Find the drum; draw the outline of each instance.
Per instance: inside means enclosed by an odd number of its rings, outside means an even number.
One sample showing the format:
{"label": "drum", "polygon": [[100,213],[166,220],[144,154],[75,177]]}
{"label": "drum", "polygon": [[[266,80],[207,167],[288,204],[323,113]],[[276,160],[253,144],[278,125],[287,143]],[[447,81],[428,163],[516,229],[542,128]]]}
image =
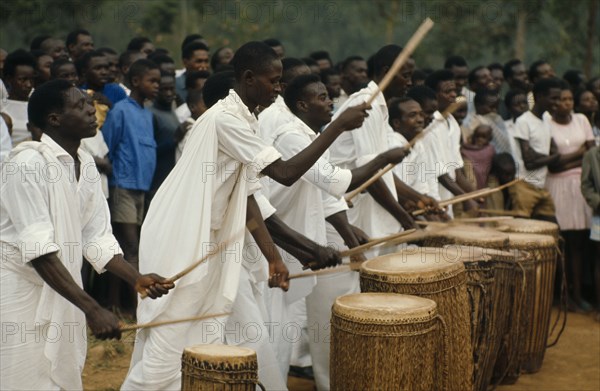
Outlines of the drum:
{"label": "drum", "polygon": [[390,292],[414,295],[431,299],[437,303],[439,313],[443,318],[448,326],[449,356],[452,368],[448,378],[448,389],[453,390],[472,390],[473,359],[471,347],[469,308],[469,303],[466,285],[466,277],[464,265],[460,262],[446,262],[439,249],[425,248],[414,248],[368,260],[361,265],[360,275],[362,292]]}
{"label": "drum", "polygon": [[445,389],[449,359],[444,353],[447,349],[444,343],[444,323],[437,313],[437,305],[433,300],[413,296],[384,293],[361,293],[337,297],[332,308],[331,332],[330,379],[331,390],[425,390],[438,390]]}
{"label": "drum", "polygon": [[517,218],[513,219],[500,221],[495,229],[503,232],[522,233],[540,234],[545,235],[550,235],[558,239],[559,233],[559,226],[555,223],[539,220]]}
{"label": "drum", "polygon": [[432,231],[430,235],[422,241],[425,247],[442,247],[446,245],[459,245],[498,249],[506,249],[508,244],[508,234],[492,229],[479,227],[472,225],[464,225],[451,225],[444,229]]}
{"label": "drum", "polygon": [[545,235],[510,233],[509,238],[509,244],[511,248],[528,252],[531,256],[531,261],[522,263],[525,274],[523,305],[520,323],[520,332],[523,337],[523,348],[520,355],[522,371],[532,373],[539,371],[542,365],[547,343],[552,305],[555,273],[558,253],[556,240],[553,236]]}
{"label": "drum", "polygon": [[250,348],[225,345],[197,345],[186,348],[182,354],[182,391],[255,391],[257,385],[263,390],[265,389],[258,380],[258,366],[256,353]]}

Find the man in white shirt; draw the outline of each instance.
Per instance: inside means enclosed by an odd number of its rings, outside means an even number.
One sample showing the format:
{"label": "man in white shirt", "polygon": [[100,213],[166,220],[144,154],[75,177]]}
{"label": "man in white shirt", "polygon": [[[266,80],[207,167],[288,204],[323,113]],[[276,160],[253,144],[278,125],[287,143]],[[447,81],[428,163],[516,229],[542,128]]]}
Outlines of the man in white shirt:
{"label": "man in white shirt", "polygon": [[27,128],[27,110],[28,100],[34,85],[36,63],[34,57],[24,50],[18,50],[9,54],[6,59],[4,69],[4,78],[8,92],[8,100],[3,105],[3,111],[11,117],[12,123],[12,140],[15,147],[20,142],[31,139],[31,135]]}
{"label": "man in white shirt", "polygon": [[[285,187],[276,183],[269,184],[269,192],[271,201],[278,210],[281,218],[293,228],[324,245],[331,241],[327,234],[326,221],[332,225],[348,247],[357,247],[360,243],[360,238],[356,236],[356,229],[348,223],[346,215],[347,206],[342,196],[368,179],[377,171],[389,163],[396,164],[408,153],[401,147],[380,154],[370,162],[352,170],[338,168],[328,161],[327,151],[300,180],[290,187]],[[294,116],[293,120],[281,126],[267,135],[284,158],[292,157],[317,139],[321,128],[330,122],[333,104],[329,97],[325,86],[317,75],[309,74],[296,77],[286,88],[285,99],[286,104]],[[317,284],[306,298],[308,324],[318,327],[319,339],[311,338],[309,342],[313,369],[318,389],[329,389],[329,321],[331,316],[330,309],[337,296],[359,292],[358,274],[351,272],[317,277]]]}
{"label": "man in white shirt", "polygon": [[108,208],[101,189],[100,177],[92,157],[80,148],[81,139],[93,136],[96,131],[95,110],[84,93],[65,80],[55,80],[40,86],[31,97],[29,108],[29,120],[44,132],[39,142],[25,142],[16,147],[2,164],[2,184],[0,200],[0,241],[3,261],[0,266],[0,285],[1,291],[0,314],[3,324],[3,338],[0,347],[0,389],[82,389],[81,377],[87,348],[85,322],[97,338],[120,338],[119,318],[103,308],[82,289],[81,270],[83,257],[100,273],[107,270],[135,286],[136,291],[156,299],[174,286],[157,275],[141,275],[124,260],[118,243],[112,234]]}
{"label": "man in white shirt", "polygon": [[362,88],[369,82],[367,62],[361,56],[350,56],[343,61],[341,67],[341,87],[342,87],[339,98],[334,101],[334,112],[345,103],[349,96],[360,90]]}
{"label": "man in white shirt", "polygon": [[552,152],[552,139],[548,122],[550,118],[548,111],[554,111],[560,99],[561,81],[555,78],[543,78],[536,82],[533,89],[535,103],[532,110],[526,112],[516,119],[514,131],[514,136],[518,144],[516,161],[522,161],[524,166],[518,167],[518,177],[525,180],[508,189],[513,205],[512,209],[521,211],[530,216],[534,215],[555,222],[555,213],[554,204],[548,191],[544,188],[549,165],[557,161],[561,155]]}
{"label": "man in white shirt", "polygon": [[[377,96],[373,102],[373,108],[370,112],[362,127],[350,133],[346,133],[337,139],[330,149],[331,162],[342,168],[352,169],[360,166],[370,161],[378,154],[389,150],[389,134],[393,132],[388,123],[388,111],[386,100],[392,97],[404,95],[411,82],[411,66],[407,64],[397,74],[383,93],[379,91],[377,83],[381,81],[402,49],[396,45],[388,45],[380,49],[372,58],[373,69],[368,72],[373,75],[373,80],[366,87],[352,95],[333,116],[334,121],[346,107],[367,101],[372,95]],[[408,229],[416,227],[414,220],[399,203],[395,178],[391,172],[386,174],[367,189],[368,193],[360,194],[353,199],[354,207],[348,211],[350,222],[363,230],[371,237],[382,237],[399,231],[403,228]],[[413,201],[418,202],[418,198]]]}
{"label": "man in white shirt", "polygon": [[[156,267],[165,275],[174,275],[198,260],[217,244],[223,248],[222,253],[213,256],[180,280],[172,294],[159,301],[139,301],[137,316],[139,322],[216,313],[233,312],[232,317],[252,322],[257,317],[245,302],[250,299],[243,294],[251,283],[246,264],[242,264],[245,224],[249,222],[251,234],[269,263],[268,281],[271,287],[288,288],[288,272],[266,228],[253,194],[258,190],[257,181],[259,175],[266,175],[288,186],[298,180],[341,133],[359,126],[366,116],[367,104],[347,110],[342,120],[294,157],[284,162],[275,148],[264,144],[257,135],[258,123],[252,112],[259,106],[270,106],[278,94],[282,65],[275,52],[262,42],[250,42],[239,48],[231,62],[234,68],[236,84],[227,97],[218,102],[195,123],[180,160],[155,195],[142,228],[140,243],[140,270]],[[184,347],[199,343],[235,343],[235,338],[228,334],[228,319],[214,319],[144,330],[138,333],[130,369],[122,389],[180,389],[180,358]],[[167,257],[173,262],[163,262]]]}
{"label": "man in white shirt", "polygon": [[[475,189],[469,184],[462,170],[464,164],[460,151],[460,143],[461,133],[459,125],[451,114],[445,116],[441,113],[448,108],[456,99],[456,91],[453,73],[447,70],[438,70],[428,76],[425,83],[430,88],[435,91],[438,102],[438,110],[434,114],[432,134],[437,138],[437,142],[430,145],[435,149],[431,155],[437,160],[440,200],[446,200],[458,195],[466,193]],[[462,203],[465,211],[479,208],[474,200],[470,200]],[[452,217],[452,207],[447,211]]]}

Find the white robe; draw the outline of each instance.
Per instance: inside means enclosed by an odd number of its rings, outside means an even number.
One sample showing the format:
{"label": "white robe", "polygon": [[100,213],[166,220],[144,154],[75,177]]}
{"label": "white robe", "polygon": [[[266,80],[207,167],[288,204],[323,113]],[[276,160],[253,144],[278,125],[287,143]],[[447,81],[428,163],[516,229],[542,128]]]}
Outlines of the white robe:
{"label": "white robe", "polygon": [[2,165],[2,183],[0,201],[0,228],[1,246],[0,285],[1,291],[0,314],[3,324],[3,336],[0,348],[0,389],[82,389],[81,375],[86,357],[86,319],[84,313],[44,282],[29,262],[41,256],[59,250],[58,257],[78,285],[82,287],[81,270],[83,256],[89,261],[97,272],[103,272],[105,266],[115,255],[122,252],[111,231],[108,207],[101,190],[100,177],[92,157],[81,149],[77,153],[81,164],[79,181],[76,180],[73,158],[45,133],[40,142],[25,142],[18,145]]}
{"label": "white robe", "polygon": [[[261,313],[252,313],[251,306],[235,304],[239,286],[248,287],[249,270],[242,270],[242,266],[252,269],[243,262],[246,209],[247,198],[251,188],[258,189],[258,173],[281,156],[273,147],[266,146],[256,135],[257,121],[236,93],[232,89],[228,96],[217,103],[196,121],[180,160],[155,195],[142,228],[140,242],[140,272],[153,271],[166,276],[172,276],[201,258],[218,244],[226,246],[224,250],[176,282],[176,287],[168,295],[156,300],[139,300],[137,312],[138,322],[144,322],[234,311],[231,317],[252,320]],[[144,330],[138,333],[130,368],[122,390],[147,389],[180,389],[180,358],[184,347],[200,343],[221,343],[229,342],[225,332],[228,318],[222,318],[179,324]],[[264,358],[259,352],[259,368]],[[265,384],[270,379],[261,379]]]}
{"label": "white robe", "polygon": [[[372,109],[360,128],[346,132],[339,136],[329,149],[331,162],[342,168],[353,169],[369,162],[379,154],[389,150],[389,133],[393,132],[388,122],[388,110],[384,95],[379,92],[372,104]],[[379,204],[375,200],[370,194],[365,192],[360,194],[353,199],[354,207],[348,210],[349,222],[364,230],[372,239],[400,232],[402,228],[399,222]],[[353,94],[349,98],[335,113],[333,119],[335,120],[346,108],[360,104],[368,100],[371,95],[378,89],[376,83],[370,82],[368,86]],[[397,195],[392,173],[390,172],[382,177],[393,196],[397,200]]]}
{"label": "white robe", "polygon": [[[329,162],[329,154],[327,150],[308,171],[292,186],[286,187],[276,183],[269,183],[269,193],[273,204],[278,210],[278,216],[291,227],[321,245],[329,244],[327,240],[326,218],[334,214],[348,209],[344,200],[340,199],[347,189],[352,178],[350,170],[338,168]],[[292,281],[289,294],[305,297],[305,301],[307,317],[309,349],[318,390],[329,389],[329,343],[331,308],[336,297],[340,295],[359,292],[358,273],[348,272],[329,276],[320,276],[317,280],[306,278],[302,281]],[[275,130],[269,128],[268,138],[285,159],[290,159],[311,144],[317,137],[314,131],[295,116],[293,120]],[[294,302],[280,308],[281,318],[274,321],[282,322],[285,318],[285,314],[294,311]],[[284,353],[288,350],[285,343],[289,341],[280,341],[279,351]],[[279,356],[286,371],[286,367],[288,355]],[[290,267],[299,267],[299,262],[295,261]]]}

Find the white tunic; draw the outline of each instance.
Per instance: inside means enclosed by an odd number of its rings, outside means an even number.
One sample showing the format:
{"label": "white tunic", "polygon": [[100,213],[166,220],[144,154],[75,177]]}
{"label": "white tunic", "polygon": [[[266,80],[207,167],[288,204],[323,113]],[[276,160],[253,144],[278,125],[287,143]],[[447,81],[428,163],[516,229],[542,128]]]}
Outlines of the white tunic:
{"label": "white tunic", "polygon": [[[239,285],[248,283],[250,265],[242,271],[247,198],[252,189],[258,189],[258,173],[282,156],[272,147],[265,145],[256,134],[258,122],[232,89],[228,96],[211,107],[195,124],[180,160],[155,195],[142,228],[140,242],[140,271],[147,272],[151,270],[166,276],[172,276],[201,258],[218,244],[225,246],[224,250],[178,281],[175,288],[168,295],[156,300],[139,300],[137,316],[139,322],[187,317],[234,310],[236,318],[253,319],[258,313],[239,314],[239,311],[252,311],[249,305],[235,305]],[[122,389],[180,389],[180,359],[184,347],[198,343],[223,343],[228,340],[225,325],[229,321],[224,317],[214,320],[184,323],[145,330],[138,332],[130,369]]]}
{"label": "white tunic", "polygon": [[[402,160],[402,162],[395,166],[393,170],[394,174],[403,182],[408,186],[412,188],[416,191],[422,194],[430,194],[428,183],[423,173],[423,169],[426,164],[425,152],[423,145],[423,140],[419,140],[411,149],[411,153]],[[409,144],[404,136],[397,132],[390,133],[390,147],[403,147]]]}
{"label": "white tunic", "polygon": [[[390,149],[388,141],[389,133],[393,132],[388,122],[388,110],[384,95],[380,92],[372,104],[372,109],[360,128],[346,132],[339,136],[329,149],[331,162],[342,168],[353,169],[369,162],[379,154]],[[351,223],[361,228],[373,239],[401,231],[401,226],[399,222],[367,193],[361,193],[353,201],[354,207],[348,210],[348,216]],[[374,82],[370,82],[367,87],[353,94],[349,98],[335,113],[333,119],[335,120],[346,108],[360,104],[368,100],[370,96],[379,89]],[[397,198],[392,172],[384,174],[383,178],[394,198]]]}
{"label": "white tunic", "polygon": [[28,115],[27,111],[28,103],[27,101],[20,101],[7,99],[5,104],[3,106],[3,111],[11,117],[13,126],[12,129],[12,141],[14,146],[24,141],[31,140],[31,135],[27,127],[28,119]]}
{"label": "white tunic", "polygon": [[[523,140],[528,141],[531,148],[536,152],[543,155],[548,155],[550,151],[551,141],[551,131],[549,125],[551,118],[548,112],[543,113],[543,119],[539,118],[529,110],[517,118],[514,129],[514,137]],[[523,163],[518,173],[518,177],[535,186],[540,189],[544,188],[548,171],[547,165],[534,170],[527,170]],[[517,161],[523,161],[522,152],[518,140],[519,147],[517,150]]]}
{"label": "white tunic", "polygon": [[284,98],[280,95],[276,98],[275,102],[268,107],[259,114],[259,135],[268,146],[273,144],[276,132],[281,126],[293,121],[296,117],[289,109],[285,103]]}
{"label": "white tunic", "polygon": [[73,158],[45,133],[39,142],[23,142],[13,150],[8,160],[2,164],[2,182],[0,201],[0,224],[1,250],[0,281],[1,295],[0,314],[3,324],[3,335],[0,352],[1,374],[0,389],[82,389],[81,377],[86,355],[86,320],[83,312],[46,284],[29,262],[43,255],[59,250],[58,256],[77,284],[82,287],[81,270],[83,256],[89,261],[97,272],[102,273],[106,264],[121,250],[111,231],[109,212],[101,187],[99,174],[92,157],[80,149],[78,154],[81,164],[79,181],[76,180]]}

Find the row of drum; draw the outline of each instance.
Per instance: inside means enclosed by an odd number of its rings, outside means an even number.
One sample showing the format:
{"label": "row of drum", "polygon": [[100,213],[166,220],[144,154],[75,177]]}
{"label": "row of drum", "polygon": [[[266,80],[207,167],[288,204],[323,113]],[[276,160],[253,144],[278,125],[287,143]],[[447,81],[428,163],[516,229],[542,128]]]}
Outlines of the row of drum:
{"label": "row of drum", "polygon": [[[555,224],[530,220],[513,219],[504,222],[495,229],[472,225],[458,225],[434,227],[414,235],[409,241],[419,246],[410,246],[397,252],[372,259],[363,263],[360,271],[361,293],[338,297],[333,305],[331,323],[331,390],[483,390],[500,383],[514,383],[522,372],[531,373],[539,371],[544,358],[550,326],[554,281],[558,255],[558,228]],[[183,389],[196,390],[203,372],[197,365],[214,367],[225,366],[231,371],[230,358],[219,363],[199,360],[183,353]],[[253,390],[255,374],[242,381]],[[248,368],[238,363],[237,368],[246,373]],[[242,379],[239,374],[228,373],[235,378]],[[247,364],[251,367],[256,363],[250,359]]]}

